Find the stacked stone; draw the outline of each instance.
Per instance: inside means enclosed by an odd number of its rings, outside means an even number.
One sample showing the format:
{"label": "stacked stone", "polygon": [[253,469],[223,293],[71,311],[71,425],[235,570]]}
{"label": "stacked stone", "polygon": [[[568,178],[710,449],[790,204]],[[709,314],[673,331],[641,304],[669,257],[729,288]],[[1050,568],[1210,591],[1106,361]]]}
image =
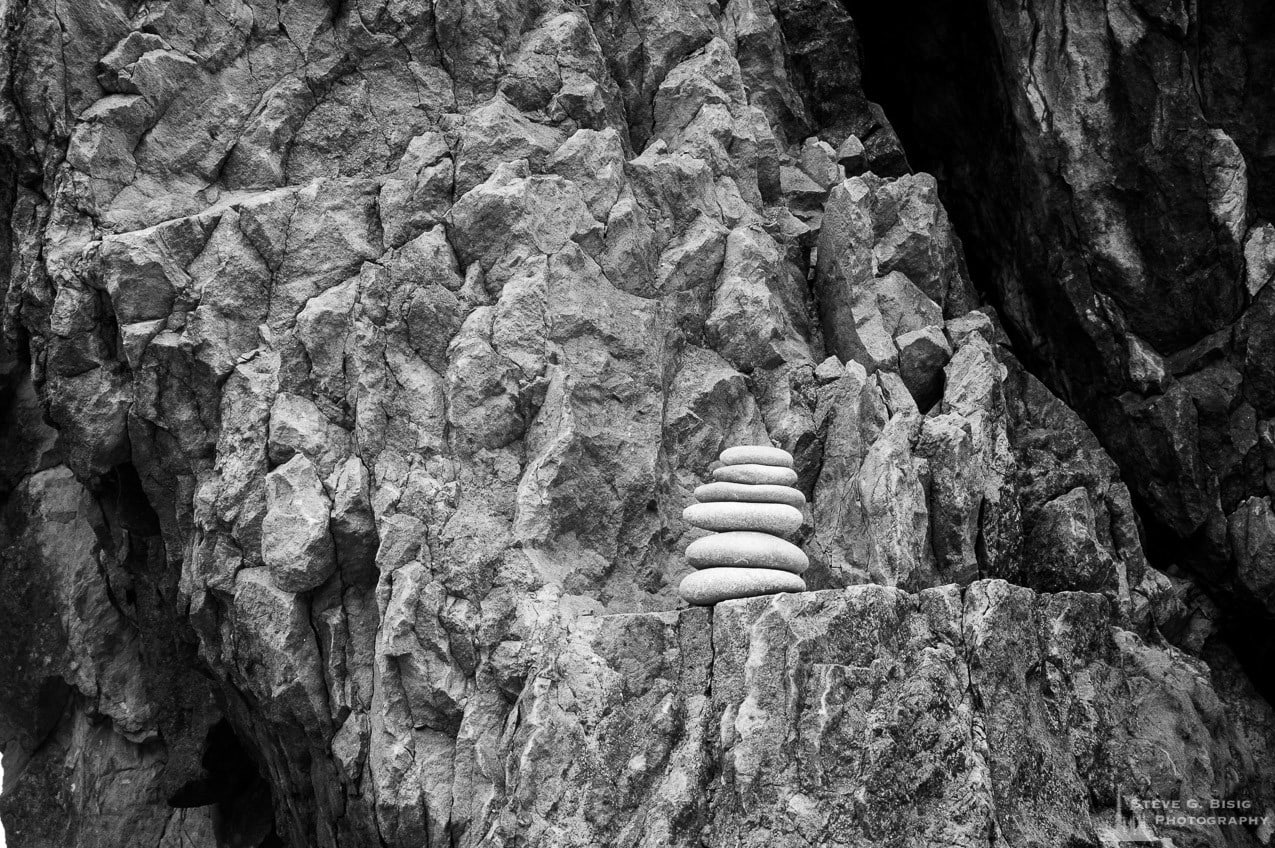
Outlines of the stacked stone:
{"label": "stacked stone", "polygon": [[680,596],[692,605],[712,605],[725,600],[785,592],[803,592],[807,586],[800,575],[808,569],[809,559],[801,549],[783,537],[793,535],[801,526],[804,495],[792,486],[797,479],[790,453],[770,446],[739,446],[728,448],[720,454],[721,465],[713,473],[714,482],[698,487],[694,493],[698,503],[684,509],[683,518],[690,525],[718,532],[691,543],[685,551],[689,564],[698,570],[685,578],[678,587]]}

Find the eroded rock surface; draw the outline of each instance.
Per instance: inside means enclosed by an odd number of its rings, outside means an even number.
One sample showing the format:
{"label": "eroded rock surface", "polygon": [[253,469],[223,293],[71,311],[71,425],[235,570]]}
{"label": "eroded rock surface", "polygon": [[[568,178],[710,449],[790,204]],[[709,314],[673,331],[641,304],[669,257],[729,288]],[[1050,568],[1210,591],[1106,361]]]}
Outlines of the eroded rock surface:
{"label": "eroded rock surface", "polygon": [[[846,0],[863,36],[867,90],[882,97],[915,166],[934,170],[985,294],[998,307],[1020,358],[1094,428],[1138,500],[1145,527],[1163,553],[1162,566],[1209,586],[1250,669],[1269,667],[1275,654],[1272,621],[1260,591],[1236,575],[1247,554],[1228,527],[1244,521],[1252,500],[1271,497],[1272,348],[1275,295],[1269,289],[1273,171],[1271,88],[1258,83],[1275,61],[1270,9],[1240,0],[1198,8],[1189,4],[989,2],[967,15],[937,0],[885,5]],[[917,38],[917,19],[930,23]]]}
{"label": "eroded rock surface", "polygon": [[[893,844],[1093,844],[1116,826],[1117,795],[1271,798],[1271,711],[1235,660],[1217,605],[1235,597],[1270,611],[1272,519],[1262,462],[1271,441],[1263,412],[1270,236],[1247,215],[1245,168],[1261,129],[1210,130],[1190,208],[1212,217],[1206,265],[1177,277],[1173,259],[1199,243],[1165,244],[1145,273],[1178,294],[1106,330],[1141,395],[1121,394],[1129,442],[1101,420],[1094,433],[1018,357],[1091,414],[1022,330],[1053,301],[972,271],[934,175],[914,172],[885,111],[866,97],[853,15],[836,2],[433,3],[27,1],[4,6],[3,285],[0,577],[0,731],[8,787],[0,806],[12,846],[263,846]],[[795,540],[810,559],[807,596],[679,611],[675,592],[694,533],[680,518],[724,446],[772,443],[790,452],[805,502]],[[1185,570],[1144,540],[1148,521],[1215,544],[1217,568]],[[1258,844],[1261,828],[1162,833],[1179,844]],[[1084,220],[1101,224],[1112,200],[1092,173]],[[1068,137],[1113,143],[1115,128],[1081,116]],[[1060,55],[1093,59],[1107,47],[1072,40]],[[1111,163],[1082,144],[1069,154],[1097,169]],[[1125,242],[1102,242],[1111,260],[1131,261]],[[1151,228],[1133,241],[1149,253],[1161,234]],[[1099,42],[1133,30],[1092,28]]]}

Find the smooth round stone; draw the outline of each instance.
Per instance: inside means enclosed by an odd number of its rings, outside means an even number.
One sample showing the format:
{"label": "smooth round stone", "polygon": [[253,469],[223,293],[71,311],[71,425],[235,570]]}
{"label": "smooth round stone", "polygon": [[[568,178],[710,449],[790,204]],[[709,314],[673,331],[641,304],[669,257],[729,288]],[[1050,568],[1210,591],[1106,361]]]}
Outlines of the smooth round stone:
{"label": "smooth round stone", "polygon": [[795,470],[788,468],[756,464],[745,464],[741,465],[725,465],[713,470],[714,481],[748,484],[790,486],[798,480]]}
{"label": "smooth round stone", "polygon": [[755,485],[721,482],[717,482],[702,485],[696,488],[694,494],[697,501],[704,502],[743,502],[766,503],[784,503],[799,509],[806,504],[804,496],[799,490],[787,486],[771,485]]}
{"label": "smooth round stone", "polygon": [[769,534],[749,531],[734,531],[714,534],[692,542],[686,549],[686,557],[689,564],[696,569],[727,567],[775,569],[801,574],[809,568],[809,558],[799,547],[783,539]]}
{"label": "smooth round stone", "polygon": [[712,605],[726,600],[787,592],[801,592],[806,590],[806,584],[802,578],[788,571],[754,568],[718,567],[695,572],[682,580],[678,590],[681,597],[689,604],[703,606]]}
{"label": "smooth round stone", "polygon": [[792,468],[794,463],[792,455],[786,451],[778,448],[767,446],[735,446],[723,450],[719,456],[719,460],[726,465],[754,464]]}
{"label": "smooth round stone", "polygon": [[684,509],[682,519],[693,526],[716,531],[736,531],[740,530],[757,531],[779,535],[787,535],[796,531],[802,524],[802,513],[794,507],[784,504],[762,503],[714,502],[694,504]]}

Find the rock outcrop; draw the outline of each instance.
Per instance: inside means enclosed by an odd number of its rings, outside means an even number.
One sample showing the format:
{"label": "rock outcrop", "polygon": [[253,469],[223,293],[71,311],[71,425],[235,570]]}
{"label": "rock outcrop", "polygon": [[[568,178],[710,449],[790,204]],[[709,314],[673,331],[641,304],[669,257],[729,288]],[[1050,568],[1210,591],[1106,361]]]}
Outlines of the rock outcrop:
{"label": "rock outcrop", "polygon": [[[0,730],[6,785],[0,809],[11,846],[193,846],[1102,844],[1132,826],[1179,845],[1264,845],[1275,819],[1275,723],[1246,636],[1271,608],[1274,525],[1265,483],[1265,299],[1274,238],[1264,228],[1261,97],[1248,87],[1219,92],[1236,124],[1189,120],[1190,73],[1172,60],[1188,33],[1206,32],[1212,68],[1243,54],[1258,79],[1268,38],[1226,40],[1222,23],[1138,8],[1110,28],[1063,2],[1063,26],[1028,25],[1035,8],[989,7],[1007,57],[1026,33],[1042,43],[998,72],[1017,109],[1019,177],[1051,169],[1052,188],[1003,194],[1015,226],[998,231],[960,198],[940,200],[954,173],[912,172],[942,140],[913,147],[863,89],[876,38],[872,15],[828,0],[600,3],[184,2],[24,0],[3,6],[0,257],[4,257],[0,456]],[[795,485],[810,505],[795,532],[812,592],[685,610],[676,597],[691,531],[680,519],[722,448],[773,443],[794,456],[792,474],[722,482]],[[1132,798],[1246,799],[1265,823],[1174,826],[1120,816]],[[1062,264],[1015,277],[988,257],[1028,233],[1034,260]],[[1125,157],[1125,122],[1151,132],[1128,182]],[[1111,81],[1155,70],[1169,75],[1110,102]],[[1124,210],[1145,193],[1148,205],[1123,241]],[[1047,55],[1064,58],[1075,74],[1036,72]],[[951,127],[953,151],[982,128]],[[1075,76],[1092,96],[1063,103]]]}
{"label": "rock outcrop", "polygon": [[[1261,590],[1244,578],[1244,529],[1254,501],[1271,500],[1271,441],[1275,292],[1270,289],[1275,152],[1265,141],[1275,127],[1272,88],[1261,83],[1275,58],[1270,11],[1255,3],[1225,2],[1203,9],[1186,4],[990,2],[971,15],[936,0],[889,6],[847,0],[862,33],[870,79],[907,144],[911,163],[940,173],[950,212],[962,225],[972,265],[980,269],[980,287],[997,306],[1020,358],[1092,426],[1133,490],[1146,530],[1163,556],[1162,568],[1197,581],[1223,610],[1231,641],[1242,645],[1249,669],[1268,668],[1275,657],[1275,620]],[[931,23],[917,38],[918,19]]]}

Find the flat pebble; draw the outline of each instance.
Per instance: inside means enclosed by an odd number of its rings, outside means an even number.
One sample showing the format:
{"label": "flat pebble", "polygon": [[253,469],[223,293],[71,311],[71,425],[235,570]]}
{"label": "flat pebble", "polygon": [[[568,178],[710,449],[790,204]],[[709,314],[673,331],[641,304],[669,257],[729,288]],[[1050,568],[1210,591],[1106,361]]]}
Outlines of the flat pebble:
{"label": "flat pebble", "polygon": [[779,535],[789,535],[799,529],[802,523],[802,513],[794,507],[784,504],[724,502],[696,503],[684,509],[683,520],[696,527],[718,531],[735,531],[740,530],[757,531]]}
{"label": "flat pebble", "polygon": [[714,470],[713,477],[715,481],[751,484],[790,486],[798,480],[796,472],[789,468],[756,464],[744,464],[742,465],[725,465]]}
{"label": "flat pebble", "polygon": [[770,466],[792,468],[794,463],[792,455],[786,451],[778,448],[767,446],[737,446],[724,449],[718,459],[725,465],[756,464]]}
{"label": "flat pebble", "polygon": [[717,567],[698,571],[684,578],[679,586],[679,594],[689,604],[703,606],[712,605],[726,600],[789,592],[801,592],[806,590],[806,584],[802,578],[788,571],[754,568]]}
{"label": "flat pebble", "polygon": [[727,567],[776,569],[798,574],[804,573],[809,568],[809,558],[799,547],[779,537],[765,533],[746,531],[733,531],[713,534],[694,541],[686,548],[686,557],[689,564],[696,569]]}
{"label": "flat pebble", "polygon": [[722,482],[716,482],[698,486],[694,492],[695,499],[701,502],[743,502],[766,503],[784,503],[799,509],[805,505],[806,501],[801,491],[788,486],[770,485],[756,485]]}

